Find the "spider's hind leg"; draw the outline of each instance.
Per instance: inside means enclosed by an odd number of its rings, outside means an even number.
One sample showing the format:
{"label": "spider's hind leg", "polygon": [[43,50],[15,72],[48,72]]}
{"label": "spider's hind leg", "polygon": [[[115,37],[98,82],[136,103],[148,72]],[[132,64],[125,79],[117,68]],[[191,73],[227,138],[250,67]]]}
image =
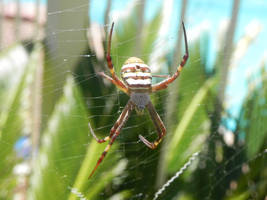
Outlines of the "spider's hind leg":
{"label": "spider's hind leg", "polygon": [[97,142],[99,143],[103,143],[110,140],[110,139],[113,135],[115,131],[112,131],[113,127],[110,132],[110,133],[111,134],[103,139],[99,139],[96,135],[91,126],[89,122],[88,125],[88,126],[92,135]]}
{"label": "spider's hind leg", "polygon": [[141,135],[139,135],[140,140],[147,146],[152,149],[155,149],[162,140],[163,137],[166,133],[166,129],[163,123],[155,109],[152,103],[150,101],[147,106],[149,112],[152,120],[155,126],[158,133],[158,137],[154,142],[150,142],[147,140]]}

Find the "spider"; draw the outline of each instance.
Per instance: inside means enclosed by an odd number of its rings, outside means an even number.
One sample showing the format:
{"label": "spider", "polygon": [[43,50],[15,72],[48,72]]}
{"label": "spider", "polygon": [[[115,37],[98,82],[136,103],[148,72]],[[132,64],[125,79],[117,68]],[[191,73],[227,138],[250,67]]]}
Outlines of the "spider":
{"label": "spider", "polygon": [[183,68],[186,63],[189,56],[187,38],[184,24],[182,21],[183,33],[184,33],[185,49],[186,52],[180,64],[177,68],[176,72],[171,76],[169,76],[164,80],[156,84],[152,85],[152,77],[165,77],[167,76],[155,75],[151,75],[151,68],[147,65],[140,59],[136,57],[131,57],[127,59],[121,69],[122,82],[115,73],[110,54],[111,48],[111,41],[114,24],[113,22],[110,30],[107,53],[106,58],[111,77],[107,75],[103,72],[97,73],[108,80],[112,83],[118,88],[129,96],[130,98],[119,117],[111,129],[109,135],[103,139],[98,139],[91,126],[90,123],[88,125],[92,135],[98,143],[103,143],[109,140],[109,142],[96,164],[89,177],[90,178],[94,173],[99,165],[102,161],[117,137],[119,135],[122,128],[130,116],[131,112],[135,109],[138,114],[143,114],[145,108],[147,108],[158,134],[158,138],[154,142],[150,142],[141,135],[139,135],[140,140],[147,146],[152,149],[155,149],[162,140],[163,137],[166,133],[166,129],[159,115],[156,111],[150,99],[149,94],[167,88],[169,84],[173,82],[179,75]]}

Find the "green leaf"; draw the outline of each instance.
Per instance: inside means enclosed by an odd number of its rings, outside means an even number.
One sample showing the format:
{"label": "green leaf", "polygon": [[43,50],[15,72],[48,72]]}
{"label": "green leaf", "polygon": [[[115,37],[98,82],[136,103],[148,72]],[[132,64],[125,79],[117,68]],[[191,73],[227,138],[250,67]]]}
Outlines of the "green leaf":
{"label": "green leaf", "polygon": [[[131,14],[127,17],[122,19],[117,23],[116,23],[114,27],[115,31],[114,37],[112,39],[112,53],[113,63],[116,70],[117,74],[119,74],[121,68],[126,59],[130,57],[139,57],[146,62],[147,62],[151,53],[153,49],[156,38],[157,38],[161,20],[161,10],[159,9],[152,21],[147,23],[147,25],[143,27],[142,33],[138,32],[137,24],[138,25],[136,14],[138,14],[136,7],[131,10]],[[140,36],[143,42],[139,52],[134,56],[134,51],[136,47],[136,38]]]}
{"label": "green leaf", "polygon": [[[4,196],[6,198],[12,193],[15,182],[15,177],[12,176],[12,171],[14,166],[18,163],[19,159],[16,154],[14,150],[14,146],[16,142],[22,134],[25,123],[23,125],[23,121],[29,120],[24,118],[23,113],[25,112],[23,104],[22,106],[23,101],[26,101],[25,96],[29,91],[29,86],[31,83],[30,81],[34,74],[34,72],[38,62],[38,57],[40,53],[40,46],[37,44],[35,48],[30,56],[29,61],[18,81],[15,81],[16,85],[9,88],[5,107],[1,113],[0,120],[0,172],[0,197]],[[5,192],[6,189],[11,192]]]}
{"label": "green leaf", "polygon": [[[190,102],[195,95],[196,93],[202,86],[205,82],[207,77],[206,70],[206,62],[204,61],[207,53],[207,50],[202,50],[201,47],[203,46],[207,46],[207,42],[201,37],[192,44],[191,45],[190,52],[190,56],[188,62],[182,71],[180,76],[179,79],[179,86],[178,90],[179,92],[178,109],[177,113],[178,115],[178,119],[181,119],[187,110],[188,102]],[[203,42],[204,44],[201,43]]]}
{"label": "green leaf", "polygon": [[141,53],[140,51],[140,55],[144,56],[142,59],[147,63],[149,59],[149,58],[153,51],[155,47],[156,40],[158,36],[160,27],[161,27],[162,16],[162,11],[163,10],[159,9],[156,14],[154,18],[145,26],[144,27],[144,36],[142,40],[143,42],[143,48]]}
{"label": "green leaf", "polygon": [[244,107],[244,115],[242,120],[244,129],[243,127],[242,131],[244,131],[246,135],[247,154],[249,158],[251,158],[255,156],[260,150],[263,146],[265,140],[266,142],[267,134],[267,125],[266,127],[267,119],[267,80],[263,78],[266,77],[267,72],[263,72],[261,76],[262,78],[262,82],[260,87],[256,88],[252,91],[251,92],[246,101],[243,107]]}
{"label": "green leaf", "polygon": [[167,160],[169,168],[169,172],[173,172],[180,168],[188,157],[198,150],[200,146],[205,140],[198,137],[205,137],[204,133],[200,133],[200,127],[195,128],[197,131],[194,129],[188,132],[186,130],[193,127],[189,127],[199,116],[199,112],[204,112],[199,110],[199,105],[201,105],[207,97],[208,92],[215,83],[215,79],[210,78],[203,85],[197,92],[186,109],[183,116],[180,121],[179,125],[177,126],[172,139],[169,146],[169,151]]}
{"label": "green leaf", "polygon": [[[26,49],[20,44],[16,44],[18,45],[13,46],[8,49],[4,50],[0,52],[0,64],[1,68],[0,81],[0,102],[1,100],[0,108],[0,112],[3,110],[7,109],[8,104],[10,97],[8,96],[14,95],[12,94],[14,93],[9,91],[14,91],[17,87],[17,86],[21,79],[22,75],[23,74],[28,61],[28,55]],[[20,60],[18,61],[17,57],[18,58],[19,56]]]}
{"label": "green leaf", "polygon": [[125,168],[127,163],[125,159],[120,160],[116,165],[114,161],[117,161],[117,157],[110,157],[111,152],[116,149],[116,145],[114,144],[111,151],[105,158],[91,178],[89,180],[88,178],[102,152],[103,152],[106,145],[100,145],[94,140],[90,142],[90,143],[86,154],[78,174],[72,188],[72,191],[68,199],[73,200],[77,198],[77,193],[73,191],[78,191],[82,193],[88,199],[92,199],[96,198],[99,193],[109,184],[110,184],[114,177],[118,176]]}
{"label": "green leaf", "polygon": [[33,174],[31,178],[31,185],[29,195],[30,199],[66,199],[70,191],[70,188],[76,177],[76,175],[84,158],[88,141],[87,115],[84,103],[81,96],[72,79],[68,76],[67,82],[64,88],[64,93],[54,110],[49,120],[48,126],[45,131],[41,143],[41,148],[38,157],[33,166]]}
{"label": "green leaf", "polygon": [[[88,180],[89,175],[105,146],[97,144],[94,140],[89,143],[87,120],[87,112],[81,95],[72,78],[68,77],[63,94],[56,106],[54,111],[49,120],[47,129],[45,131],[42,140],[40,152],[38,158],[34,164],[33,174],[31,178],[31,185],[29,195],[29,199],[75,199],[79,196],[93,197],[97,195],[99,191],[103,190],[105,186],[111,182],[112,178],[122,172],[126,165],[126,161],[122,160],[115,165],[116,157],[111,157],[107,155],[106,161],[102,163],[92,178]],[[116,147],[115,145],[112,147],[113,151]],[[111,163],[112,168],[108,167]],[[97,176],[97,185],[96,183]]]}
{"label": "green leaf", "polygon": [[114,29],[115,34],[114,35],[112,39],[112,48],[111,50],[112,58],[115,70],[120,75],[120,71],[123,64],[126,60],[128,58],[136,55],[132,55],[135,45],[135,39],[138,35],[137,30],[137,26],[136,19],[132,13],[129,17],[124,19],[118,23],[115,24]]}

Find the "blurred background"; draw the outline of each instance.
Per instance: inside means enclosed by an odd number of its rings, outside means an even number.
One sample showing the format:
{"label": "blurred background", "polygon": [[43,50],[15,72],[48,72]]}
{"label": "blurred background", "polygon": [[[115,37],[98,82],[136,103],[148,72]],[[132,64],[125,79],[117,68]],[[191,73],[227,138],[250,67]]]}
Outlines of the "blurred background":
{"label": "blurred background", "polygon": [[[223,1],[201,0],[57,0],[0,0],[0,195],[0,199],[32,200],[51,199],[115,200],[132,199],[161,199],[168,200],[219,199],[231,200],[252,199],[267,199],[267,101],[266,43],[267,1],[261,0],[227,0]],[[142,117],[133,113],[93,177],[87,178],[107,144],[98,144],[91,135],[88,126],[89,121],[99,138],[107,136],[130,97],[116,89],[115,86],[98,76],[97,72],[109,73],[105,58],[107,39],[112,22],[115,23],[112,43],[111,54],[116,73],[120,77],[120,69],[127,58],[134,56],[140,58],[152,68],[152,74],[170,75],[175,72],[185,52],[185,46],[181,26],[183,20],[185,25],[188,39],[189,51],[189,59],[179,78],[165,90],[151,94],[151,99],[167,129],[167,134],[156,150],[149,149],[138,138],[139,133],[152,141],[158,136],[147,111]],[[158,77],[154,77],[153,84],[164,79]]]}

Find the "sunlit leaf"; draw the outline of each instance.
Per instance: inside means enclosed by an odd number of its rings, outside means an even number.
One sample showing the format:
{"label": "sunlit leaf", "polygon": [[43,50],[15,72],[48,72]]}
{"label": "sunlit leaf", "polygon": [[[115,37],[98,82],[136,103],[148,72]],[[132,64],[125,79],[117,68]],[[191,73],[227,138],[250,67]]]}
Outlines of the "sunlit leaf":
{"label": "sunlit leaf", "polygon": [[[182,117],[179,124],[176,128],[174,135],[170,143],[169,147],[168,160],[169,170],[172,172],[178,169],[184,162],[189,156],[199,149],[200,144],[196,145],[194,142],[199,135],[204,134],[204,132],[200,132],[200,127],[197,127],[197,131],[186,132],[187,129],[191,129],[193,128],[188,126],[199,117],[200,113],[198,112],[204,112],[199,110],[199,107],[207,97],[208,92],[213,85],[215,84],[215,80],[211,78],[206,81],[201,88],[200,88],[192,99]],[[201,144],[202,143],[206,140],[202,140]],[[188,151],[189,148],[192,151]]]}
{"label": "sunlit leaf", "polygon": [[6,197],[10,194],[13,189],[11,185],[15,186],[15,180],[13,176],[12,172],[14,165],[22,158],[18,158],[15,149],[15,144],[18,139],[22,135],[24,126],[22,121],[29,120],[24,118],[23,113],[25,112],[22,100],[26,100],[25,95],[30,91],[29,85],[31,84],[31,80],[34,75],[34,71],[36,68],[38,61],[38,57],[40,53],[40,46],[36,44],[36,47],[31,54],[27,65],[24,69],[20,76],[17,76],[18,80],[13,82],[14,86],[10,87],[8,91],[9,95],[6,95],[8,99],[7,99],[6,103],[5,108],[1,113],[0,120],[0,169],[1,172],[0,177],[0,196],[3,195]]}
{"label": "sunlit leaf", "polygon": [[72,184],[75,179],[81,163],[83,161],[89,139],[87,125],[87,113],[79,91],[76,87],[72,79],[68,77],[66,85],[64,88],[64,93],[57,105],[49,121],[48,126],[45,131],[41,143],[41,148],[37,159],[34,164],[33,175],[31,178],[31,191],[29,195],[31,199],[66,199],[71,188]]}

